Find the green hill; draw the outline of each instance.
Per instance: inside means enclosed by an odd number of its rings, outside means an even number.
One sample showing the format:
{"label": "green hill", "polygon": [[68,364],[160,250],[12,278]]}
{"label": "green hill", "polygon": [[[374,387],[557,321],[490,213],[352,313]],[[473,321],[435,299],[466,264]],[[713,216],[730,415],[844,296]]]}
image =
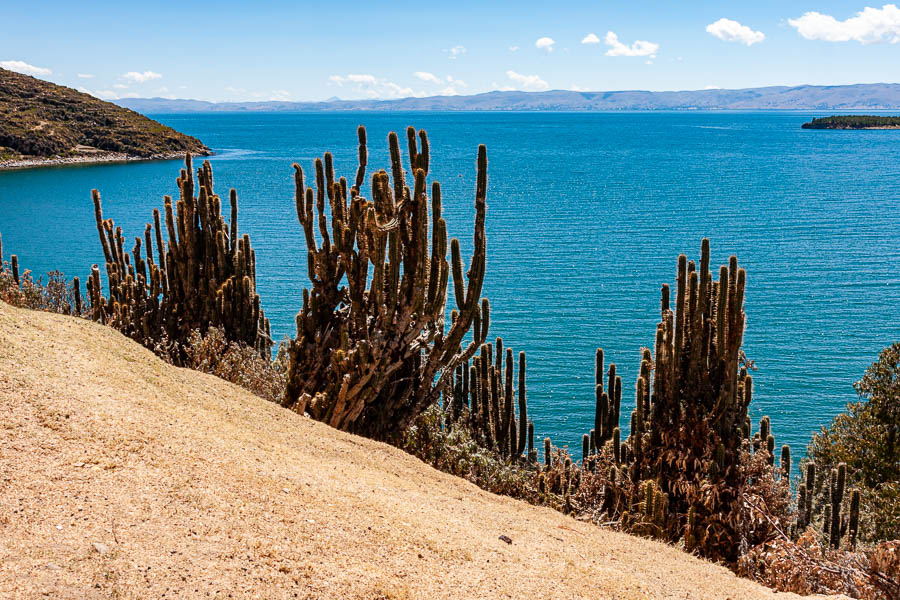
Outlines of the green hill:
{"label": "green hill", "polygon": [[169,157],[189,151],[196,154],[209,154],[209,150],[202,142],[132,111],[75,90],[0,68],[0,162],[27,159],[73,158],[99,158],[113,153],[125,158],[140,158]]}

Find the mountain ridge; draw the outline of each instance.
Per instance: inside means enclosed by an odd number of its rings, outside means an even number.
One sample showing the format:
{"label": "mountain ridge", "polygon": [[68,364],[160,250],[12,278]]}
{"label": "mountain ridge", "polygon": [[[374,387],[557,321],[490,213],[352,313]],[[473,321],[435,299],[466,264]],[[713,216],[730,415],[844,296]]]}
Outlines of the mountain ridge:
{"label": "mountain ridge", "polygon": [[144,113],[187,112],[332,112],[359,111],[575,111],[580,112],[603,111],[702,110],[900,110],[900,83],[876,83],[828,86],[771,86],[754,88],[689,90],[656,92],[643,90],[587,91],[554,90],[538,92],[510,91],[493,91],[464,96],[441,96],[415,97],[385,100],[332,100],[312,102],[268,101],[240,102],[215,102],[187,99],[131,98],[114,101],[121,106]]}

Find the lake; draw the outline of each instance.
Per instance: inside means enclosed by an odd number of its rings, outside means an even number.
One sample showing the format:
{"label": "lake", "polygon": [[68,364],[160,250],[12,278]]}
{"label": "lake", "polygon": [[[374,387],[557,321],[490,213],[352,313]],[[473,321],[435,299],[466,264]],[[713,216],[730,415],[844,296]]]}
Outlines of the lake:
{"label": "lake", "polygon": [[[641,346],[653,346],[662,282],[674,283],[678,253],[698,259],[701,237],[710,237],[714,267],[736,254],[747,271],[745,354],[756,363],[753,419],[770,414],[777,445],[791,444],[795,458],[802,455],[810,435],[856,398],[852,385],[882,349],[900,337],[900,131],[802,131],[800,124],[819,114],[792,112],[682,112],[672,113],[414,113],[152,115],[158,120],[204,141],[218,153],[211,159],[220,196],[233,186],[240,196],[240,230],[250,234],[257,253],[258,288],[276,339],[292,335],[306,277],[305,241],[294,210],[292,162],[300,162],[308,173],[315,157],[332,150],[337,171],[352,181],[356,165],[356,125],[365,124],[369,140],[369,170],[388,165],[386,135],[410,125],[427,129],[432,150],[431,175],[441,182],[449,234],[460,238],[465,255],[470,252],[477,144],[487,144],[489,161],[487,230],[488,262],[484,292],[491,300],[491,337],[501,335],[508,346],[528,353],[529,406],[538,440],[547,435],[580,457],[580,438],[593,424],[593,355],[600,346],[623,377],[623,415],[631,414]],[[138,236],[165,194],[177,195],[178,161],[0,171],[0,226],[5,254],[18,253],[21,265],[41,274],[54,268],[85,280],[93,263],[102,263],[90,196],[92,187],[101,190],[105,214],[123,227],[128,241]]]}

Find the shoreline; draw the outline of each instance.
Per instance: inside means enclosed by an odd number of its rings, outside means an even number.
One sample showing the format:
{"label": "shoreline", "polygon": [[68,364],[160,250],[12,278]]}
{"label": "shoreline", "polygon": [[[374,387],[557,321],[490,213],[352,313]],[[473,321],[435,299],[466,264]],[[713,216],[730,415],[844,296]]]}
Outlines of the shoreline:
{"label": "shoreline", "polygon": [[[137,156],[113,152],[104,152],[91,155],[51,158],[25,158],[13,160],[0,160],[0,171],[16,170],[55,166],[88,165],[110,163],[123,163],[183,159],[186,152],[175,152],[153,155],[146,157]],[[199,152],[190,152],[194,156],[210,156],[215,154],[209,150]]]}

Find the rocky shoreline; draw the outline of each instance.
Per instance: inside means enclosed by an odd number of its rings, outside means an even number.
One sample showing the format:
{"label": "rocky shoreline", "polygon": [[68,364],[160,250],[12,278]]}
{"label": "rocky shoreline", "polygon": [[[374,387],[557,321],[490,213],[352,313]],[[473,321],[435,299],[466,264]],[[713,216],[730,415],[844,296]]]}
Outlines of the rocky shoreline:
{"label": "rocky shoreline", "polygon": [[[180,152],[157,154],[145,157],[130,155],[123,153],[107,152],[85,155],[65,157],[47,158],[36,157],[7,160],[0,160],[0,170],[12,170],[52,166],[85,165],[107,163],[124,163],[155,160],[164,160],[183,159],[186,153]],[[199,156],[211,156],[213,152],[193,152],[192,154]]]}

